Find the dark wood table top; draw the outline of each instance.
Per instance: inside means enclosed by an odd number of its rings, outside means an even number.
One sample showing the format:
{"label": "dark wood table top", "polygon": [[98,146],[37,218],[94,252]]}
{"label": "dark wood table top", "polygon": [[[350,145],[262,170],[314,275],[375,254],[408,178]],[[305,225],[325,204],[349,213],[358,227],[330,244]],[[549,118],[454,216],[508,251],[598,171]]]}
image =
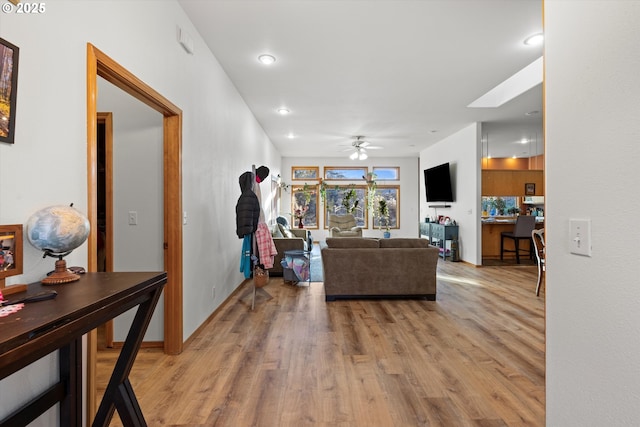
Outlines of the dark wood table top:
{"label": "dark wood table top", "polygon": [[46,285],[39,283],[29,284],[27,292],[11,295],[9,300],[49,290],[56,290],[57,296],[53,299],[25,304],[23,309],[8,316],[0,318],[0,379],[5,377],[97,327],[109,320],[147,300],[155,289],[164,286],[168,277],[165,272],[112,272],[108,273],[88,273],[81,275],[80,280],[66,284]]}

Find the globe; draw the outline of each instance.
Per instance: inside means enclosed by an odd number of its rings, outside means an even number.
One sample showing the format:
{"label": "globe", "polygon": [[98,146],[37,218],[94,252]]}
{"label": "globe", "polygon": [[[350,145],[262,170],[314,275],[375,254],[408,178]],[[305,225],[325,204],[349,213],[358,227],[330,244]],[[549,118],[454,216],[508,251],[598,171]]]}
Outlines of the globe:
{"label": "globe", "polygon": [[46,284],[63,283],[78,280],[79,276],[67,271],[66,264],[62,258],[85,242],[89,234],[90,226],[88,219],[81,213],[71,206],[50,206],[37,211],[28,220],[26,226],[26,234],[29,241],[33,246],[43,251],[47,255],[57,257],[55,272],[41,282]]}

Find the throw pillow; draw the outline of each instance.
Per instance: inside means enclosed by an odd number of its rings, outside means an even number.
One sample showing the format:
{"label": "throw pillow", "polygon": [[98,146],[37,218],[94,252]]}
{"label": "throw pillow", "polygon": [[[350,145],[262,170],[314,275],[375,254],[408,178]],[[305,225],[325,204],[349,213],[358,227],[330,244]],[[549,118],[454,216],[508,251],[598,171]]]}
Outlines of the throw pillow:
{"label": "throw pillow", "polygon": [[276,224],[273,226],[272,237],[277,238],[283,238],[284,236],[280,229],[279,224]]}
{"label": "throw pillow", "polygon": [[283,237],[288,237],[286,233],[287,233],[288,229],[288,228],[283,225],[279,223],[278,222],[278,227]]}
{"label": "throw pillow", "polygon": [[284,231],[284,236],[287,238],[296,238],[296,237],[290,230],[285,228]]}

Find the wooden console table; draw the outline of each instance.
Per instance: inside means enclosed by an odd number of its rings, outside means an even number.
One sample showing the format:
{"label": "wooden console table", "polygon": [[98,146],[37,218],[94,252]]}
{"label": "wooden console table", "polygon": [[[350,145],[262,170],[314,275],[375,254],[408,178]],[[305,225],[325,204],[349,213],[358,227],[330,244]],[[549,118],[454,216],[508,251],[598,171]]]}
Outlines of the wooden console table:
{"label": "wooden console table", "polygon": [[128,378],[131,369],[156,305],[168,276],[163,272],[115,272],[111,273],[85,273],[79,281],[65,284],[45,286],[39,283],[29,285],[27,292],[10,296],[14,298],[54,289],[58,294],[55,299],[26,304],[21,311],[0,319],[0,379],[3,379],[55,350],[59,350],[59,381],[44,392],[0,422],[0,426],[27,425],[58,402],[60,403],[60,426],[80,427],[82,423],[82,336],[88,332],[134,307],[138,308],[92,426],[108,426],[116,408],[124,426],[147,426]]}

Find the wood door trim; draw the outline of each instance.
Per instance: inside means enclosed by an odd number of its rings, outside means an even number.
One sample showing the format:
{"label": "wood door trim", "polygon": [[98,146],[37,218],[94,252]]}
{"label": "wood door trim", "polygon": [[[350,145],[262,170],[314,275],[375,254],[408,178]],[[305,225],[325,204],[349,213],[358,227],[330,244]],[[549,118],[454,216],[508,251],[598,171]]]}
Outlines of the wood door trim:
{"label": "wood door trim", "polygon": [[[109,272],[113,272],[113,175],[113,114],[110,112],[97,112],[97,123],[104,123],[105,129],[105,195],[106,225],[105,223],[106,234],[104,238],[105,244],[104,248],[106,261],[105,266],[105,271]],[[104,338],[106,347],[113,347],[114,339],[113,319],[105,324],[105,336]]]}
{"label": "wood door trim", "polygon": [[[87,43],[87,199],[87,210],[91,228],[88,240],[88,271],[97,271],[97,98],[98,94],[97,79],[100,76],[125,92],[133,96],[163,115],[164,199],[164,261],[168,279],[164,292],[164,352],[168,354],[180,354],[183,348],[183,292],[182,285],[183,271],[182,258],[183,254],[182,233],[182,111],[167,99],[90,43]],[[97,333],[93,331],[88,336],[87,377],[87,386],[88,418],[92,420],[95,413],[95,374]]]}

